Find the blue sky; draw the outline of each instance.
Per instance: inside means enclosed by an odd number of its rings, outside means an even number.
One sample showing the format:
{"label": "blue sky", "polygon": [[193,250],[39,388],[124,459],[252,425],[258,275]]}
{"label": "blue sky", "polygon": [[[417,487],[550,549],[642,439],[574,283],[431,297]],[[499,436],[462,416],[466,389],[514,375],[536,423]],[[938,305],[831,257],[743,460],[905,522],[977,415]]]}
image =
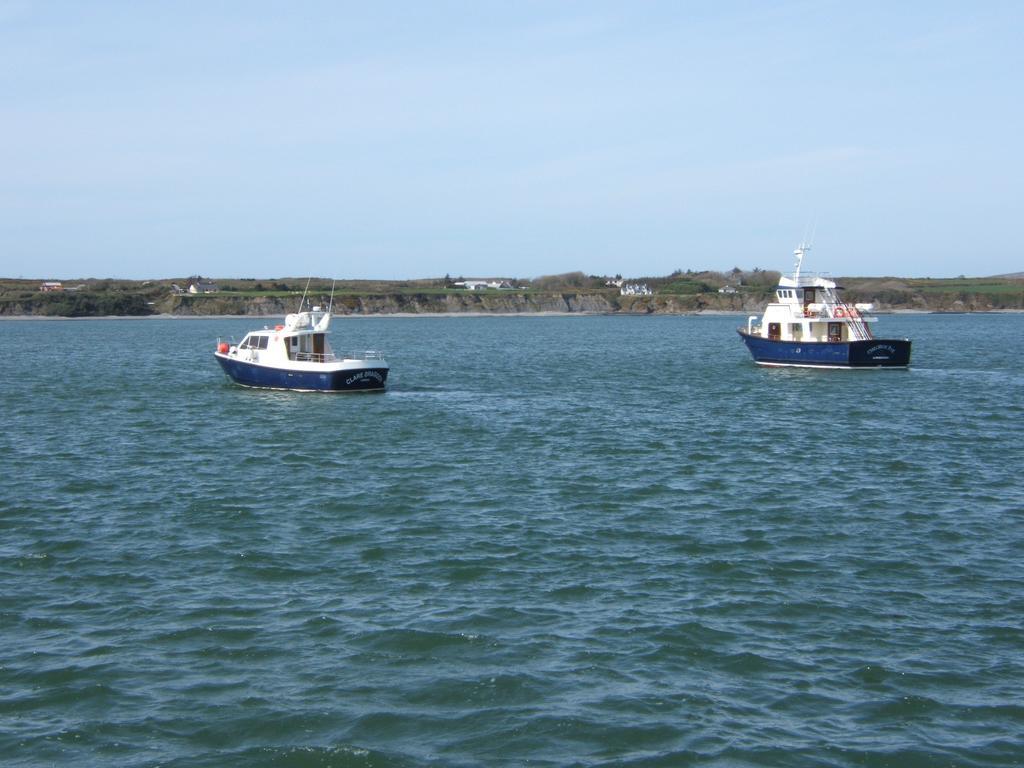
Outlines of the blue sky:
{"label": "blue sky", "polygon": [[462,2],[77,2],[0,0],[0,276],[37,278],[210,276],[233,277],[317,276],[392,279],[454,275],[528,277],[577,270],[595,274],[662,275],[675,269],[790,268],[792,249],[812,225],[816,244],[806,267],[841,275],[976,276],[1024,270],[1020,222],[1024,221],[1024,2],[602,2],[466,0]]}

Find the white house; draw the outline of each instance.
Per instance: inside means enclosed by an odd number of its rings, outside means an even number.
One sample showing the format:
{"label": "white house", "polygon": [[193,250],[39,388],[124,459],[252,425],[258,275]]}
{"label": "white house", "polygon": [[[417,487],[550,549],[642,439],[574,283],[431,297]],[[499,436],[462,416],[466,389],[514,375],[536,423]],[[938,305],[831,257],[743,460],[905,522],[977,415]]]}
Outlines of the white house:
{"label": "white house", "polygon": [[197,294],[217,292],[218,288],[216,284],[205,282],[197,282],[189,285],[188,292],[191,294]]}
{"label": "white house", "polygon": [[508,281],[465,280],[467,281],[458,281],[453,283],[454,286],[464,288],[468,290],[483,290],[487,289],[508,290],[514,289],[514,286]]}
{"label": "white house", "polygon": [[628,296],[637,295],[652,295],[653,291],[645,284],[629,283],[625,283],[620,286],[620,295]]}

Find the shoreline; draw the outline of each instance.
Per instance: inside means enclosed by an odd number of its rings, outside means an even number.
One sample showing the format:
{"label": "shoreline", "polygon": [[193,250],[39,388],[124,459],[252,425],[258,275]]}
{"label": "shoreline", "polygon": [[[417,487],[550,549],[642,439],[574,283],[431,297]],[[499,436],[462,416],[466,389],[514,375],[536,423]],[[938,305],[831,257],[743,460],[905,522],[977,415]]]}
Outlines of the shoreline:
{"label": "shoreline", "polygon": [[[713,317],[746,317],[753,313],[742,311],[718,310],[700,310],[691,312],[490,312],[410,313],[388,313],[332,315],[332,320],[386,318],[428,318],[447,319],[452,318],[521,317],[525,318],[548,317]],[[285,318],[284,314],[256,315],[193,315],[155,314],[151,315],[112,315],[76,317],[44,315],[0,315],[0,322],[47,321],[132,320],[206,320],[247,319],[255,321]],[[969,315],[1024,314],[1024,309],[999,309],[979,311],[959,311],[955,312],[898,308],[884,311],[874,311],[873,315]]]}

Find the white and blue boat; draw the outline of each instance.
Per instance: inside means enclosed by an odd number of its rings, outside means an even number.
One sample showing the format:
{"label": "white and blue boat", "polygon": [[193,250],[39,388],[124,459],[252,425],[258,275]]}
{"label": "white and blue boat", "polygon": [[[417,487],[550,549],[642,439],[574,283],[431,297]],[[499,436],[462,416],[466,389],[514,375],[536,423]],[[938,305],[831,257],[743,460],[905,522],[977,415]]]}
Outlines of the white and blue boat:
{"label": "white and blue boat", "polygon": [[224,371],[232,381],[243,386],[304,391],[344,392],[384,390],[389,368],[381,352],[367,351],[340,355],[334,352],[326,337],[332,314],[316,305],[311,310],[287,315],[284,323],[272,328],[250,331],[237,346],[220,341],[214,355]]}
{"label": "white and blue boat", "polygon": [[873,310],[872,304],[848,304],[840,299],[836,283],[819,275],[802,273],[802,262],[810,246],[803,244],[795,250],[796,263],[793,275],[781,277],[776,292],[776,300],[768,304],[761,316],[749,316],[746,328],[737,329],[756,363],[766,366],[786,366],[824,368],[905,368],[910,365],[911,343],[909,339],[875,338],[868,325],[878,320],[865,314]]}

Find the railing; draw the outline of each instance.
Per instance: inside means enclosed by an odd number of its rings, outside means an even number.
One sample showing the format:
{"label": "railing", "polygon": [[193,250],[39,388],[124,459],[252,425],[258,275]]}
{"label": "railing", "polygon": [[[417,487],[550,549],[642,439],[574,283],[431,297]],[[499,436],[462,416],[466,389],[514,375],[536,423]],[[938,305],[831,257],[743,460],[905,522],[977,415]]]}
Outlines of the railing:
{"label": "railing", "polygon": [[334,361],[337,357],[332,353],[317,353],[295,352],[293,358],[294,360],[299,361],[320,363]]}
{"label": "railing", "polygon": [[830,308],[830,314],[832,318],[845,321],[851,340],[866,340],[871,338],[871,334],[867,326],[861,318],[860,312],[854,307],[844,302],[837,302],[834,306]]}
{"label": "railing", "polygon": [[340,355],[333,353],[314,353],[298,352],[294,353],[292,359],[298,361],[320,363],[341,360],[363,359],[370,360],[384,360],[383,352],[372,350],[366,351],[355,351]]}
{"label": "railing", "polygon": [[384,354],[382,351],[372,350],[365,350],[363,351],[354,351],[345,355],[345,359],[354,359],[377,360],[384,361]]}
{"label": "railing", "polygon": [[872,334],[856,308],[844,302],[828,303],[817,303],[813,305],[796,305],[791,307],[791,314],[793,318],[802,319],[836,321],[845,322],[851,340],[867,340],[872,338]]}

